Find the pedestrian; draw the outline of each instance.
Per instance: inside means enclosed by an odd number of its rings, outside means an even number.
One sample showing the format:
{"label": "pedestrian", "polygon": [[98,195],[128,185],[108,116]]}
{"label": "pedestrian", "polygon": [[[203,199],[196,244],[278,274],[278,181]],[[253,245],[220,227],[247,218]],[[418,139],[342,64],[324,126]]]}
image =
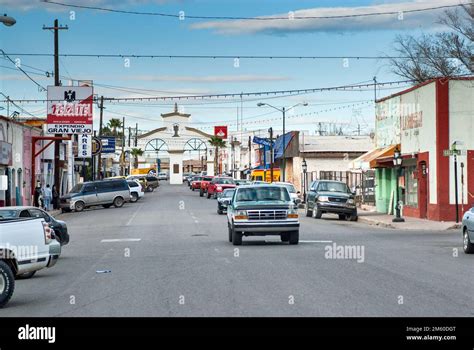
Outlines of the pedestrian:
{"label": "pedestrian", "polygon": [[40,182],[38,181],[34,190],[33,199],[33,205],[36,207],[40,207],[40,201],[41,191],[42,193]]}
{"label": "pedestrian", "polygon": [[59,209],[59,194],[57,190],[55,185],[53,185],[52,190],[52,194],[53,202],[52,200],[53,208],[54,209]]}
{"label": "pedestrian", "polygon": [[43,191],[43,198],[44,210],[49,211],[52,198],[52,191],[49,184],[47,184]]}

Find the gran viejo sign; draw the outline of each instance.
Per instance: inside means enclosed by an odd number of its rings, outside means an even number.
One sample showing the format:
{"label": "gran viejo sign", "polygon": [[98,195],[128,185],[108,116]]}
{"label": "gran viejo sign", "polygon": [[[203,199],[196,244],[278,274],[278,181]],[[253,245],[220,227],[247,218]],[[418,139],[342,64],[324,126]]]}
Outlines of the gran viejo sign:
{"label": "gran viejo sign", "polygon": [[93,126],[93,88],[89,86],[48,86],[47,93],[47,132],[54,134],[92,134]]}

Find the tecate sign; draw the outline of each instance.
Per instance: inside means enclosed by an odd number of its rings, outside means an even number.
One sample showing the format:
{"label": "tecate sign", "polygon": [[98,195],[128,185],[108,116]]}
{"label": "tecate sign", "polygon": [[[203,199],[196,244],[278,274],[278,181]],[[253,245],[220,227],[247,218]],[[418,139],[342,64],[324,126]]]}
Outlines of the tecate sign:
{"label": "tecate sign", "polygon": [[222,139],[227,139],[227,126],[215,126],[214,129],[214,135]]}
{"label": "tecate sign", "polygon": [[86,86],[48,86],[47,93],[47,129],[49,133],[76,134],[92,134],[93,110],[93,88]]}

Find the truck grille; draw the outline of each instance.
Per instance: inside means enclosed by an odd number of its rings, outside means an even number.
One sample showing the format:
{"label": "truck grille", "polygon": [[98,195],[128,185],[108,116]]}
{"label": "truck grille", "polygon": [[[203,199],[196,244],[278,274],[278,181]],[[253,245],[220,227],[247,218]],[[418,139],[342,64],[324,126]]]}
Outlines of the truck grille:
{"label": "truck grille", "polygon": [[285,220],[287,216],[286,210],[250,210],[246,213],[248,213],[248,220]]}
{"label": "truck grille", "polygon": [[347,201],[347,199],[346,198],[330,197],[327,199],[331,202],[342,203],[346,203]]}

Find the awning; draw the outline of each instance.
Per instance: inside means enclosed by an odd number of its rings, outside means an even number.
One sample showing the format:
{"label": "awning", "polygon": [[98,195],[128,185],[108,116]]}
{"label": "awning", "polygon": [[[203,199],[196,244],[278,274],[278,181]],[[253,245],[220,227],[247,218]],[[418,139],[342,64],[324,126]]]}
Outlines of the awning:
{"label": "awning", "polygon": [[392,145],[382,148],[378,148],[371,150],[359,157],[352,161],[351,168],[354,169],[369,170],[367,169],[373,168],[384,167],[383,162],[384,164],[384,159],[389,159],[393,158],[394,152],[398,145]]}

